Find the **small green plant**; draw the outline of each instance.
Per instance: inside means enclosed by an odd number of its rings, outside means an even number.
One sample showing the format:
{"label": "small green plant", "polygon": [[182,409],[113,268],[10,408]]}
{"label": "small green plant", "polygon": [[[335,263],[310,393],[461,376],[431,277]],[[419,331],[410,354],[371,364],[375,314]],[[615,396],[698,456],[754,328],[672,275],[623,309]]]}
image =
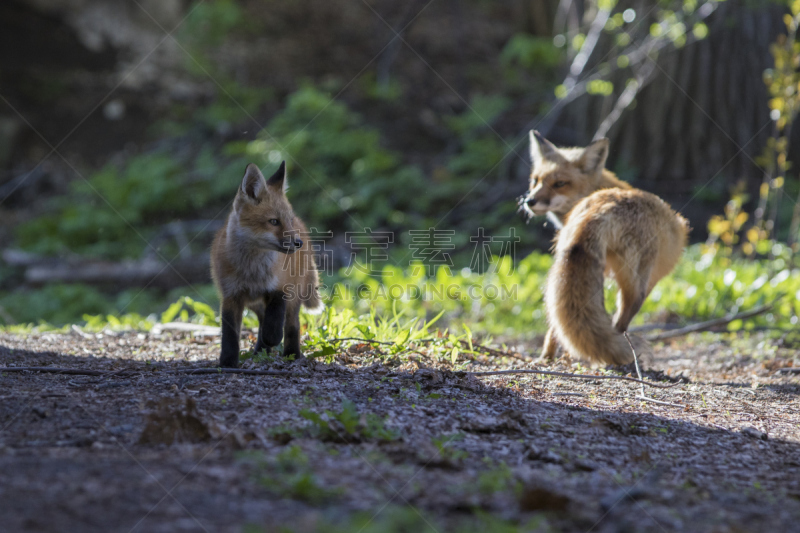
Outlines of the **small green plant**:
{"label": "small green plant", "polygon": [[255,464],[255,476],[258,482],[277,496],[301,500],[311,503],[319,503],[332,498],[340,494],[342,490],[323,487],[319,482],[314,473],[307,456],[299,446],[294,445],[286,448],[270,460],[261,455],[254,455],[250,454],[243,456],[244,460]]}
{"label": "small green plant", "polygon": [[511,491],[517,494],[522,488],[521,483],[515,479],[509,467],[503,461],[494,467],[488,459],[486,462],[491,468],[482,472],[478,475],[477,482],[477,490],[484,495],[490,495],[504,491]]}
{"label": "small green plant", "polygon": [[390,441],[398,439],[400,435],[397,431],[386,427],[386,419],[371,413],[363,414],[359,412],[352,401],[345,399],[342,403],[342,409],[338,412],[327,410],[322,414],[306,409],[300,411],[300,415],[311,423],[311,433],[314,437],[327,441],[349,443],[355,443],[365,441]]}
{"label": "small green plant", "polygon": [[455,463],[459,462],[467,458],[469,455],[466,451],[456,448],[451,444],[464,439],[465,435],[462,433],[458,433],[453,435],[443,435],[432,439],[432,443],[437,450],[442,460]]}

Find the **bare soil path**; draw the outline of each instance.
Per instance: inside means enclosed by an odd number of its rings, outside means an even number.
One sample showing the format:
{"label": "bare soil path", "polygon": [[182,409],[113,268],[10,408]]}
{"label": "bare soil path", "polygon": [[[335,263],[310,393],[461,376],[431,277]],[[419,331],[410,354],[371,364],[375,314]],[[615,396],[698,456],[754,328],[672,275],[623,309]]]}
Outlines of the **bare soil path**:
{"label": "bare soil path", "polygon": [[[387,366],[357,352],[340,354],[335,364],[296,365],[280,361],[258,367],[298,371],[294,376],[186,375],[169,370],[212,365],[219,350],[218,339],[163,333],[82,334],[72,333],[0,334],[0,366],[52,366],[118,372],[94,377],[7,371],[0,376],[0,531],[280,531],[503,531],[511,523],[523,531],[800,531],[800,375],[789,370],[800,363],[798,347],[765,337],[731,338],[707,334],[656,346],[650,378],[684,376],[685,380],[672,389],[645,389],[648,396],[680,407],[637,401],[638,384],[619,381],[585,381],[528,375],[475,378],[431,361]],[[509,357],[470,363],[468,371],[531,367]],[[561,361],[545,369],[581,373],[587,370]]]}

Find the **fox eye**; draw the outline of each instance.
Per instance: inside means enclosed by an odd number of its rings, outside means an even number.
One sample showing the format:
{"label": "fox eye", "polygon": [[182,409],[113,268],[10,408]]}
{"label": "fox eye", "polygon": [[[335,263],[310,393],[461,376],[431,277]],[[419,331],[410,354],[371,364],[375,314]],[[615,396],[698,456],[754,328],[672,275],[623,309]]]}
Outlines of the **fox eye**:
{"label": "fox eye", "polygon": [[274,226],[276,226],[280,225],[280,223],[278,219],[273,219],[275,218],[271,219],[268,222]]}
{"label": "fox eye", "polygon": [[558,181],[557,181],[551,186],[555,189],[561,188],[568,184],[566,183],[568,182],[560,180]]}

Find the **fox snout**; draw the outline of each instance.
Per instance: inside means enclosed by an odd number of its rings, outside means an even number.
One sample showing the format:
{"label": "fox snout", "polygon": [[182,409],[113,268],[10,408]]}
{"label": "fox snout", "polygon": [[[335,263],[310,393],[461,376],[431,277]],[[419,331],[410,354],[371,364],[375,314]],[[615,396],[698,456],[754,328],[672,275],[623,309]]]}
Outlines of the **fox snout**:
{"label": "fox snout", "polygon": [[300,249],[303,245],[303,241],[297,235],[287,234],[284,239],[282,243],[282,251],[285,253],[290,254],[295,252]]}
{"label": "fox snout", "polygon": [[524,197],[524,205],[527,210],[538,215],[543,214],[551,208],[551,196],[547,194],[541,194],[542,192],[541,188],[536,191],[531,191],[528,195]]}

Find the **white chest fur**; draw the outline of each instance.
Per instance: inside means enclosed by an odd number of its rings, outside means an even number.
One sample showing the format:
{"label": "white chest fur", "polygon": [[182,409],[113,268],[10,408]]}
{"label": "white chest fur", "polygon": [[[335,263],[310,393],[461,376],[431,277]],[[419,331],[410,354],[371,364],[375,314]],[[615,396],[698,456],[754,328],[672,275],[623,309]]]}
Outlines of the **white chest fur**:
{"label": "white chest fur", "polygon": [[236,227],[233,231],[229,231],[226,245],[228,249],[228,256],[235,271],[235,275],[226,277],[222,282],[220,287],[225,297],[241,295],[248,299],[256,299],[262,297],[265,293],[275,291],[278,287],[279,280],[275,273],[276,262],[279,261],[279,252],[267,250],[255,246],[247,231]]}

